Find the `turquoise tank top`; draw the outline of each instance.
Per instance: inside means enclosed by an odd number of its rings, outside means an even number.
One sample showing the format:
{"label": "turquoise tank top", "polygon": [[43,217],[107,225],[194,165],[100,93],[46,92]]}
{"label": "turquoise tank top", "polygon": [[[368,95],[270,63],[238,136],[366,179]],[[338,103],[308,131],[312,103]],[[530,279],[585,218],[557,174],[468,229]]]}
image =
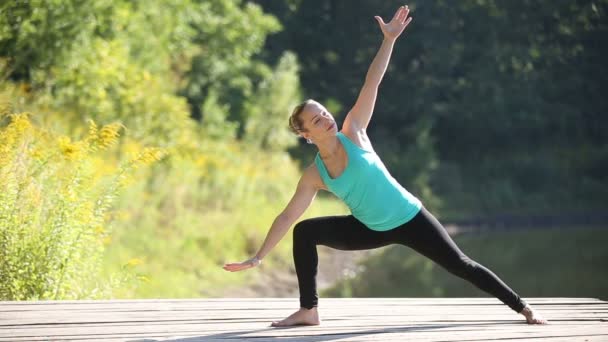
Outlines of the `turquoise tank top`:
{"label": "turquoise tank top", "polygon": [[337,135],[348,156],[347,166],[341,175],[336,178],[331,178],[318,152],[315,158],[315,164],[327,188],[338,197],[344,201],[349,208],[353,216],[366,225],[370,229],[378,231],[386,231],[397,227],[411,220],[420,210],[422,206],[421,201],[410,193],[397,182],[390,174],[383,163],[375,152],[362,149],[342,133],[338,131]]}

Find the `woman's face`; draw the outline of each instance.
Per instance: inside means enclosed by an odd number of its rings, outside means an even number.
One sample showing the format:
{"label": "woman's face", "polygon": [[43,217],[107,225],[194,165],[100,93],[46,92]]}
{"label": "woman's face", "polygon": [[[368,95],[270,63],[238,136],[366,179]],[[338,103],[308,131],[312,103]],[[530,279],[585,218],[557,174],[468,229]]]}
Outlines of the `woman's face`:
{"label": "woman's face", "polygon": [[306,130],[300,134],[307,139],[311,139],[313,142],[331,136],[335,136],[337,132],[337,125],[332,115],[327,110],[327,109],[317,102],[307,104],[300,116],[302,122],[302,126]]}

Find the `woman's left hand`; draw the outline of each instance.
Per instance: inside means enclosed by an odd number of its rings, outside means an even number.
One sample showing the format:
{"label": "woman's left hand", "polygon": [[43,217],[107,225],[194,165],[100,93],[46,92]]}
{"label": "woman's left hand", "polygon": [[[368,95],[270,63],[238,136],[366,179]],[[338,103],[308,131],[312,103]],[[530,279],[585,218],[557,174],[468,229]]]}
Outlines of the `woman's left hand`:
{"label": "woman's left hand", "polygon": [[223,266],[224,270],[232,272],[240,271],[243,270],[258,266],[260,265],[262,261],[256,257],[254,257],[240,263],[232,263],[226,264]]}
{"label": "woman's left hand", "polygon": [[375,19],[378,21],[385,38],[391,39],[395,39],[401,34],[411,21],[412,17],[408,18],[409,10],[408,5],[399,8],[390,22],[386,24],[381,17],[375,15]]}

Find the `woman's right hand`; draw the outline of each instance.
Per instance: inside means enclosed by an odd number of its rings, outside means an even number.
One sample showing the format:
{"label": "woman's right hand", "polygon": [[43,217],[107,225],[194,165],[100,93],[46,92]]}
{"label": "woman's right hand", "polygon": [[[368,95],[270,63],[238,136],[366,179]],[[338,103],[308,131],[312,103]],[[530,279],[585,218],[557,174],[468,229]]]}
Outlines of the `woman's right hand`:
{"label": "woman's right hand", "polygon": [[223,265],[223,269],[227,271],[234,272],[243,270],[251,268],[260,265],[262,261],[256,257],[254,257],[239,263],[230,263]]}
{"label": "woman's right hand", "polygon": [[384,37],[389,39],[394,40],[401,34],[411,21],[412,17],[407,17],[410,11],[408,5],[399,7],[399,8],[394,15],[393,19],[388,23],[384,23],[383,19],[379,16],[374,17],[378,22],[383,33]]}

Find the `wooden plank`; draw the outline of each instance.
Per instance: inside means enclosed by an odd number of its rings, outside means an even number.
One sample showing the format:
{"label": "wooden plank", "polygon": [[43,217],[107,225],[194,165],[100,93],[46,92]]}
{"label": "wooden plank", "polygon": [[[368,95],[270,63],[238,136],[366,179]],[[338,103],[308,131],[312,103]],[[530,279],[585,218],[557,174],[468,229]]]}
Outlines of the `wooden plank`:
{"label": "wooden plank", "polygon": [[[297,302],[296,298],[210,298],[206,299],[126,299],[104,300],[67,300],[55,301],[51,300],[31,301],[0,301],[0,306],[11,305],[23,306],[42,305],[52,305],[75,304],[79,306],[87,304],[101,305],[116,304],[165,303],[173,303],[191,305],[198,303],[205,305],[209,305],[213,303],[220,303],[224,305],[227,303],[258,303],[262,302],[277,303],[284,303]],[[446,304],[491,303],[498,303],[502,304],[498,299],[490,297],[481,297],[463,298],[459,297],[449,298],[427,298],[423,297],[417,298],[387,298],[361,297],[359,298],[322,298],[320,300],[328,303],[337,302],[343,304],[364,302],[383,303],[395,303],[395,299],[400,303],[410,303],[410,302],[427,304],[428,303]],[[597,298],[546,297],[526,297],[525,300],[529,302],[544,303],[557,303],[561,302],[574,303],[607,303]]]}
{"label": "wooden plank", "polygon": [[493,329],[491,325],[482,327],[473,324],[469,327],[445,324],[410,325],[404,324],[398,326],[358,327],[334,329],[314,327],[304,327],[285,329],[254,329],[222,331],[210,331],[198,329],[194,327],[183,328],[171,326],[164,329],[149,329],[145,331],[135,331],[127,329],[110,331],[107,329],[99,331],[85,327],[80,331],[65,332],[55,331],[50,331],[42,335],[35,332],[13,337],[24,339],[45,336],[53,340],[71,339],[78,337],[83,339],[137,337],[175,338],[188,335],[215,339],[254,339],[278,337],[295,337],[349,336],[368,337],[372,338],[382,336],[381,341],[394,334],[397,341],[400,334],[402,339],[406,333],[408,339],[431,338],[440,338],[448,336],[457,340],[473,340],[477,338],[489,340],[499,337],[518,338],[524,337],[529,338],[533,337],[598,336],[608,337],[606,330],[594,329],[587,327],[577,327],[569,326],[568,329],[553,330],[545,326],[537,326],[532,329],[525,330],[520,327],[508,327],[504,330]]}
{"label": "wooden plank", "polygon": [[[17,325],[46,324],[108,323],[135,322],[193,321],[230,322],[242,319],[253,318],[264,320],[275,320],[291,314],[294,310],[284,311],[252,312],[246,314],[242,312],[220,313],[216,315],[189,313],[170,313],[162,314],[145,312],[133,313],[125,313],[118,315],[83,314],[74,316],[65,316],[70,313],[64,313],[55,315],[6,318],[0,321],[0,327],[5,327]],[[437,318],[462,321],[480,319],[480,315],[483,319],[501,320],[511,320],[524,319],[521,315],[505,310],[498,312],[484,310],[477,312],[437,311],[433,312],[419,310],[403,312],[398,310],[389,313],[368,311],[362,308],[359,312],[347,313],[329,310],[320,312],[321,319],[350,319],[362,317],[369,320],[388,320],[395,317],[417,321],[431,320]],[[601,321],[608,318],[608,311],[599,312],[593,311],[582,312],[572,311],[562,311],[539,310],[540,313],[546,316],[550,316],[555,320],[566,319],[580,321],[586,320]]]}
{"label": "wooden plank", "polygon": [[[296,309],[282,310],[251,310],[247,309],[248,313],[244,313],[245,310],[216,311],[171,311],[165,312],[143,311],[107,313],[91,312],[80,312],[76,313],[68,311],[40,314],[41,313],[15,314],[0,320],[0,327],[10,325],[20,324],[71,323],[136,321],[191,320],[212,320],[217,321],[222,320],[227,321],[239,319],[245,317],[257,317],[261,319],[276,319],[292,313]],[[396,316],[400,317],[428,319],[436,316],[449,317],[453,319],[464,320],[481,316],[497,319],[507,319],[523,317],[507,308],[470,310],[463,311],[459,308],[447,308],[440,310],[430,310],[426,308],[403,309],[403,308],[387,310],[365,308],[361,308],[353,312],[349,312],[336,309],[320,310],[321,318],[339,317],[343,318],[362,317],[373,317],[377,319],[385,319]],[[550,315],[556,319],[567,317],[571,319],[593,319],[598,320],[608,317],[608,310],[553,310],[538,307],[538,311],[545,315]]]}
{"label": "wooden plank", "polygon": [[[245,305],[225,307],[217,306],[190,306],[185,305],[180,307],[158,306],[149,306],[144,303],[122,307],[111,306],[83,309],[75,305],[59,305],[54,309],[48,307],[28,310],[8,310],[4,307],[0,307],[0,314],[7,317],[48,316],[49,311],[57,314],[68,313],[75,315],[98,314],[120,314],[124,312],[147,312],[163,314],[167,312],[185,314],[190,313],[194,314],[215,315],[219,312],[231,313],[246,310],[256,311],[283,310],[294,310],[299,306],[295,302],[288,305],[273,305],[261,302],[254,305]],[[389,310],[396,310],[400,312],[405,312],[422,310],[430,312],[441,312],[448,311],[457,313],[463,310],[468,311],[493,311],[502,312],[506,309],[512,312],[508,307],[501,303],[493,305],[437,305],[404,303],[400,305],[389,305],[378,303],[371,305],[362,303],[357,305],[346,305],[339,303],[327,304],[319,308],[324,312],[341,311],[350,311],[354,309],[365,308],[367,313],[385,312]],[[565,311],[574,310],[582,312],[590,311],[597,312],[608,310],[608,305],[604,303],[575,305],[556,303],[552,305],[531,303],[540,310]]]}
{"label": "wooden plank", "polygon": [[[54,315],[17,317],[3,319],[0,323],[0,327],[6,327],[18,325],[47,324],[111,323],[130,322],[167,322],[180,321],[189,322],[206,321],[218,323],[235,321],[243,319],[252,318],[263,320],[275,320],[291,314],[294,310],[283,311],[251,312],[247,314],[242,312],[218,313],[214,316],[207,313],[169,313],[163,314],[146,312],[130,313],[126,312],[119,315],[82,314],[68,317],[69,313],[63,313]],[[484,319],[499,320],[511,320],[524,319],[520,315],[504,310],[498,312],[483,310],[478,312],[436,311],[432,312],[420,310],[403,312],[398,310],[388,313],[361,309],[358,313],[345,313],[337,311],[320,311],[321,319],[354,319],[362,317],[369,320],[389,320],[393,317],[415,321],[421,321],[438,319],[458,321],[479,320],[481,315]],[[588,311],[584,312],[559,310],[561,311],[539,310],[544,316],[550,316],[555,320],[590,321],[600,321],[608,319],[608,311]]]}
{"label": "wooden plank", "polygon": [[535,306],[552,324],[544,326],[526,324],[523,318],[495,298],[376,298],[322,299],[321,317],[324,323],[320,326],[279,329],[267,327],[270,321],[282,318],[293,312],[298,305],[298,301],[292,298],[248,299],[232,299],[72,301],[19,302],[0,302],[0,341],[78,340],[133,341],[152,338],[157,341],[182,337],[192,341],[269,341],[278,338],[302,341],[348,340],[367,341],[401,341],[405,339],[416,341],[476,340],[541,338],[545,341],[552,340],[585,341],[608,340],[608,303],[595,298],[525,298],[529,303]]}
{"label": "wooden plank", "polygon": [[[67,309],[72,310],[114,310],[119,309],[132,310],[134,304],[139,309],[173,310],[180,309],[234,309],[267,307],[282,308],[297,308],[298,300],[291,299],[287,300],[260,299],[256,301],[242,300],[244,301],[217,302],[213,301],[203,302],[199,300],[190,302],[184,301],[177,302],[150,300],[142,300],[130,302],[100,301],[92,303],[80,303],[76,302],[66,303],[62,301],[54,302],[2,302],[0,312],[17,311],[38,311],[49,310],[54,311]],[[364,298],[358,299],[346,299],[338,301],[331,299],[320,299],[320,307],[326,308],[338,305],[345,307],[356,307],[370,303],[377,305],[390,306],[416,305],[423,306],[447,306],[455,305],[468,306],[491,305],[504,306],[502,302],[492,299],[473,299],[469,301],[457,300],[434,301],[428,300],[401,300],[396,304],[393,299],[389,301]],[[532,299],[526,301],[532,305],[601,305],[606,304],[598,299],[581,301],[565,300],[557,300],[550,302]]]}
{"label": "wooden plank", "polygon": [[198,335],[213,336],[237,333],[241,334],[245,333],[251,337],[284,336],[287,332],[290,336],[334,334],[365,334],[371,331],[395,332],[403,330],[423,332],[427,331],[441,331],[452,335],[475,331],[485,331],[486,335],[493,334],[503,335],[512,333],[525,334],[539,333],[548,334],[560,334],[564,336],[588,333],[593,334],[608,333],[604,327],[596,327],[578,324],[540,326],[529,326],[525,324],[512,322],[469,322],[465,324],[456,322],[413,323],[408,321],[389,324],[368,324],[359,321],[348,324],[341,322],[328,323],[318,327],[303,327],[287,329],[274,329],[266,327],[260,328],[259,322],[250,322],[246,324],[227,325],[223,328],[197,324],[181,325],[177,324],[171,325],[148,324],[144,325],[96,326],[88,325],[69,327],[36,328],[28,330],[8,330],[9,336],[16,337],[53,336],[58,337],[85,335],[92,336],[138,334],[156,334],[160,335],[180,333],[200,333]]}

